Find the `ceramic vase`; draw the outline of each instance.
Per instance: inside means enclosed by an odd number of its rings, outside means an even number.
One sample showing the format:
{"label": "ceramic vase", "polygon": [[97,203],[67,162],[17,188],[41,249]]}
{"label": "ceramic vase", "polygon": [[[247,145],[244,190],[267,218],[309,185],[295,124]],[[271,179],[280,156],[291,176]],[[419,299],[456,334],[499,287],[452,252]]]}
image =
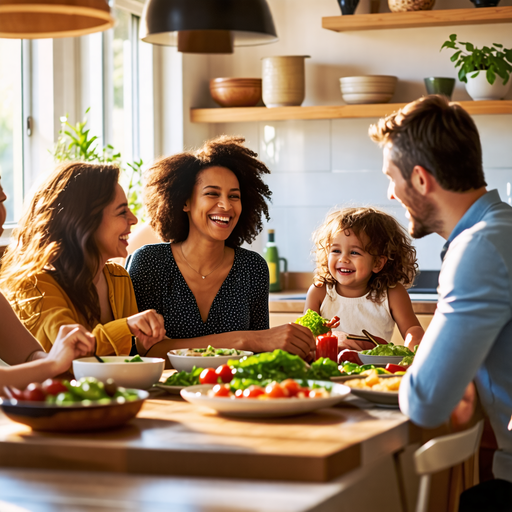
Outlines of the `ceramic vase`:
{"label": "ceramic vase", "polygon": [[267,57],[262,59],[262,93],[263,101],[267,107],[296,106],[300,106],[305,98],[305,59],[310,56],[276,56],[274,57]]}
{"label": "ceramic vase", "polygon": [[392,12],[417,11],[422,10],[431,10],[435,4],[435,0],[388,0],[388,4],[389,8]]}
{"label": "ceramic vase", "polygon": [[424,79],[425,86],[428,94],[440,94],[446,96],[450,101],[454,89],[455,83],[455,79],[447,77],[429,77]]}
{"label": "ceramic vase", "polygon": [[474,6],[478,8],[481,7],[493,7],[497,6],[500,0],[472,0],[470,1],[476,5]]}
{"label": "ceramic vase", "polygon": [[507,93],[510,87],[512,80],[510,77],[507,83],[503,86],[503,79],[496,75],[495,83],[491,85],[487,80],[485,71],[480,71],[477,76],[472,78],[470,75],[467,75],[466,89],[471,98],[476,101],[487,100],[502,100]]}
{"label": "ceramic vase", "polygon": [[353,15],[359,3],[359,0],[337,0],[341,9],[342,15]]}

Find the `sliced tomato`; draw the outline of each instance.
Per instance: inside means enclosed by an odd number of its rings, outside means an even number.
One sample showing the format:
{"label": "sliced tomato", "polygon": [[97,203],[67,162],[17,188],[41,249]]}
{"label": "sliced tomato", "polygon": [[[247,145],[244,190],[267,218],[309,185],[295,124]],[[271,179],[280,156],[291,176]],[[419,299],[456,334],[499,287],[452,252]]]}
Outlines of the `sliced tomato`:
{"label": "sliced tomato", "polygon": [[285,398],[289,395],[287,395],[285,390],[280,384],[276,382],[272,382],[271,384],[267,385],[265,389],[265,393],[268,397],[273,399],[278,398]]}
{"label": "sliced tomato", "polygon": [[43,382],[42,387],[43,391],[47,394],[55,396],[62,392],[67,392],[68,388],[64,385],[62,381],[55,379],[48,379]]}
{"label": "sliced tomato", "polygon": [[32,383],[27,386],[24,392],[24,396],[25,400],[30,401],[45,401],[46,395],[42,388],[41,384],[37,383]]}
{"label": "sliced tomato", "polygon": [[292,397],[296,396],[301,388],[300,384],[294,380],[292,379],[287,379],[282,382],[281,383],[281,387],[284,389],[288,396]]}
{"label": "sliced tomato", "polygon": [[254,399],[260,396],[265,394],[265,390],[262,387],[254,385],[251,385],[243,391],[243,397],[245,398]]}
{"label": "sliced tomato", "polygon": [[218,376],[216,373],[215,369],[211,368],[205,368],[201,373],[199,377],[199,380],[201,384],[217,384],[218,382]]}
{"label": "sliced tomato", "polygon": [[227,397],[231,396],[232,392],[231,394],[230,386],[225,384],[216,384],[212,390],[212,396],[217,397]]}
{"label": "sliced tomato", "polygon": [[385,369],[391,373],[401,372],[405,372],[407,368],[408,367],[394,364],[387,364],[385,368]]}
{"label": "sliced tomato", "polygon": [[229,383],[233,379],[233,375],[232,370],[228,365],[221,365],[216,369],[216,373],[218,377],[222,380],[223,383]]}

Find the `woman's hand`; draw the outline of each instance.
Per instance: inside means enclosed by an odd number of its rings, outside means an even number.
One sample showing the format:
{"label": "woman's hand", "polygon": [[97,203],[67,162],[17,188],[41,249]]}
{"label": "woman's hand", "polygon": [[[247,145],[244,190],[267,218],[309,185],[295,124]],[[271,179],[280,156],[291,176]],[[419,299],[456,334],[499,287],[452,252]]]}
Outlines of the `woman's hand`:
{"label": "woman's hand", "polygon": [[46,359],[53,361],[55,365],[55,374],[63,373],[69,369],[74,359],[94,353],[95,345],[95,337],[81,325],[76,324],[74,325],[65,325],[60,327],[58,335]]}
{"label": "woman's hand", "polygon": [[308,328],[294,323],[289,323],[263,331],[258,331],[261,335],[261,340],[256,351],[260,352],[271,351],[277,349],[281,349],[306,359],[311,351],[315,350],[316,346],[315,338]]}
{"label": "woman's hand", "polygon": [[164,319],[162,315],[158,314],[155,310],[151,309],[127,318],[128,326],[133,335],[137,337],[147,351],[154,345],[165,337]]}

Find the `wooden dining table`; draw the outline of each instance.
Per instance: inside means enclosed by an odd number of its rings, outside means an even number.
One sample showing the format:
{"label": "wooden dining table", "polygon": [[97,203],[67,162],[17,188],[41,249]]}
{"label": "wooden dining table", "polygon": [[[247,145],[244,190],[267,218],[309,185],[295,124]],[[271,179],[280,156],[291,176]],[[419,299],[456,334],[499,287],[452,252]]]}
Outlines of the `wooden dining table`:
{"label": "wooden dining table", "polygon": [[[94,496],[98,503],[126,492],[126,503],[141,503],[131,510],[158,510],[150,504],[160,502],[162,507],[180,503],[184,510],[204,511],[223,510],[349,510],[353,512],[368,510],[373,492],[379,492],[379,511],[409,511],[416,495],[404,488],[403,475],[411,471],[403,455],[418,445],[422,433],[396,408],[383,408],[352,396],[335,406],[298,416],[277,418],[237,418],[221,416],[212,410],[195,406],[174,395],[161,390],[153,390],[137,416],[123,427],[105,431],[72,433],[37,432],[0,414],[0,510],[4,512],[1,501],[24,506],[35,498],[30,488],[38,489],[40,502],[56,503],[57,496],[65,496],[63,503],[86,507],[72,510],[93,510]],[[36,511],[58,510],[50,506]],[[232,504],[229,498],[230,493],[237,498]],[[105,502],[100,510],[110,510]],[[161,489],[148,494],[150,488]]]}

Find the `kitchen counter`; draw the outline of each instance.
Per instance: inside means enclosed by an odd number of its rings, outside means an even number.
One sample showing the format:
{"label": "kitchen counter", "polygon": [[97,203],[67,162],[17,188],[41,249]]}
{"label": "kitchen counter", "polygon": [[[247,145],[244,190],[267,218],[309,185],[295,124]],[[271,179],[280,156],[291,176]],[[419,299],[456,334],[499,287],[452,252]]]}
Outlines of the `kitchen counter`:
{"label": "kitchen counter", "polygon": [[[270,293],[269,300],[269,309],[270,313],[295,313],[302,314],[304,310],[306,294],[305,290],[291,290],[283,292]],[[417,315],[420,314],[432,315],[435,311],[437,304],[437,295],[424,293],[420,294],[416,294],[410,293],[414,311]]]}

